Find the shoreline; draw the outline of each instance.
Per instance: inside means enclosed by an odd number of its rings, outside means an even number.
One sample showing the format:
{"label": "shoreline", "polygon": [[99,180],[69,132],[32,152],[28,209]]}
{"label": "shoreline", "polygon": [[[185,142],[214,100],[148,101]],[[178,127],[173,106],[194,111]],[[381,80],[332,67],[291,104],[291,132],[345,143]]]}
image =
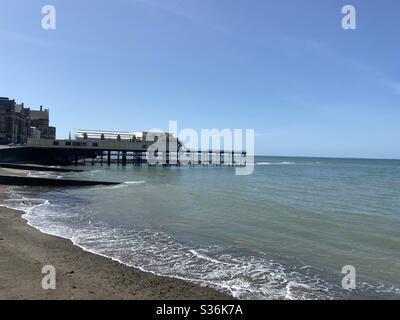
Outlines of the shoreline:
{"label": "shoreline", "polygon": [[[11,299],[70,300],[74,299],[81,300],[95,299],[102,300],[142,300],[146,299],[155,300],[162,299],[175,300],[179,299],[188,300],[220,300],[233,299],[233,297],[219,291],[175,278],[160,276],[131,267],[122,264],[109,258],[86,251],[75,245],[69,240],[44,233],[28,224],[26,220],[22,218],[23,212],[0,206],[0,295],[0,300]],[[45,274],[40,273],[45,265],[54,265],[56,272],[56,290],[43,290],[41,283]],[[4,186],[0,186],[0,205],[6,195],[6,190]]]}

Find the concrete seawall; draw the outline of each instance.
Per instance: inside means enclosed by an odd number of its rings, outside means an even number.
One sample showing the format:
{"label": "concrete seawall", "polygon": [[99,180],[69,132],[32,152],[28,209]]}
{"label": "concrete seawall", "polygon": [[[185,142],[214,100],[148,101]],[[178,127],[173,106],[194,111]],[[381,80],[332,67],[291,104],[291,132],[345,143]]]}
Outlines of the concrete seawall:
{"label": "concrete seawall", "polygon": [[14,176],[4,175],[0,175],[0,185],[28,186],[50,186],[57,187],[80,186],[85,186],[108,185],[117,185],[121,183],[117,182],[99,181],[78,180],[41,178],[32,177]]}
{"label": "concrete seawall", "polygon": [[0,168],[20,169],[21,170],[42,171],[63,172],[82,172],[85,170],[71,169],[61,168],[52,166],[34,165],[22,164],[4,163],[0,163]]}
{"label": "concrete seawall", "polygon": [[[5,163],[33,164],[48,165],[70,165],[74,163],[75,157],[75,149],[66,149],[36,148],[28,147],[22,146],[24,147],[16,147],[0,148],[0,162]],[[95,157],[97,153],[87,151],[84,155],[88,158]],[[78,154],[78,159],[83,159],[83,152]]]}

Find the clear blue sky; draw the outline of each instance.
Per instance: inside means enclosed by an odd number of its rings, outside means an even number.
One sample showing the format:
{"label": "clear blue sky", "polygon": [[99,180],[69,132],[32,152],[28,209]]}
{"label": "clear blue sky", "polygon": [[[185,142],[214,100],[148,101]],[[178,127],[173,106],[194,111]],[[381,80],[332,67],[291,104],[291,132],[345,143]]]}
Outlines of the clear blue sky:
{"label": "clear blue sky", "polygon": [[[52,125],[57,126],[59,139],[78,128],[118,130],[145,130],[157,127],[166,128],[169,120],[177,120],[180,128],[254,128],[256,133],[256,154],[287,155],[400,158],[400,2],[396,0],[341,1],[337,0],[119,0],[111,1],[74,0],[0,0],[0,65],[1,69],[0,96],[7,96],[32,107],[44,106],[50,108]],[[56,5],[57,13],[57,30],[47,32],[41,28],[41,7],[46,4]],[[357,8],[357,30],[342,30],[341,25],[341,7],[350,3]]]}

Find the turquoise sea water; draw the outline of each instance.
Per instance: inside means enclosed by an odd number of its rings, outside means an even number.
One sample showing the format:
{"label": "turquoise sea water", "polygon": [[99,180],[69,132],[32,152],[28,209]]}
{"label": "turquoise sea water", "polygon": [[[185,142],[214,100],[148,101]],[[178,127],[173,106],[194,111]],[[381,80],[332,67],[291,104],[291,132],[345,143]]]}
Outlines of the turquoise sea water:
{"label": "turquoise sea water", "polygon": [[[126,182],[119,186],[70,189],[12,188],[6,206],[25,210],[28,222],[43,231],[70,239],[82,248],[157,274],[181,278],[222,290],[242,299],[295,299],[400,298],[400,160],[367,160],[312,158],[256,157],[255,172],[249,176],[236,176],[232,167],[159,168],[153,167],[116,167],[87,166],[88,172],[61,174],[55,176],[118,181]],[[356,268],[356,290],[342,289],[342,268],[345,264]],[[49,175],[49,173],[30,173],[36,176]]]}

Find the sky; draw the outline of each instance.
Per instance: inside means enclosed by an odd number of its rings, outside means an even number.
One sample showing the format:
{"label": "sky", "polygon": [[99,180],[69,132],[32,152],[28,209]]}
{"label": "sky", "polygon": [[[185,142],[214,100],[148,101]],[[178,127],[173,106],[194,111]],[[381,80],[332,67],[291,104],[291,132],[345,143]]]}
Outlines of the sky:
{"label": "sky", "polygon": [[[400,2],[396,0],[274,0],[116,0],[112,1],[72,0],[0,0],[0,69],[0,96],[9,97],[32,108],[43,106],[50,109],[51,124],[57,127],[57,138],[66,138],[77,129],[92,129],[134,131],[156,128],[167,129],[169,120],[178,120],[178,129],[255,129],[255,154],[266,155],[382,158],[400,158]],[[352,4],[356,8],[357,30],[342,29],[342,6]],[[56,7],[56,30],[42,29],[42,7],[48,3]]]}

